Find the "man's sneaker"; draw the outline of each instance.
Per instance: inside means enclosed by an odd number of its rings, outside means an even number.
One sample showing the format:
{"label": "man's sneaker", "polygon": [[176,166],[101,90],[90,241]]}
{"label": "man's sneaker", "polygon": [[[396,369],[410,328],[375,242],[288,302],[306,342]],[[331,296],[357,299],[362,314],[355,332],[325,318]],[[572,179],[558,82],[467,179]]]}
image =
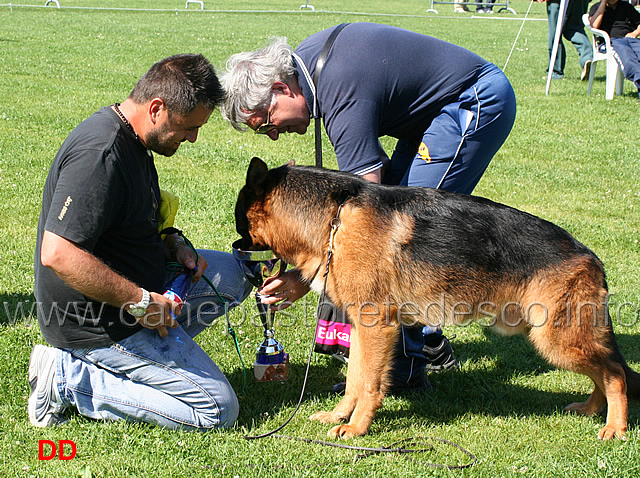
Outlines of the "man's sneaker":
{"label": "man's sneaker", "polygon": [[589,75],[592,64],[592,60],[587,60],[583,68],[580,80],[583,81],[587,79]]}
{"label": "man's sneaker", "polygon": [[458,362],[454,355],[450,342],[444,335],[438,335],[432,334],[428,337],[436,336],[432,340],[439,340],[439,342],[434,344],[430,343],[429,345],[425,344],[422,351],[428,362],[426,368],[428,372],[433,372],[437,373],[449,369],[458,367]]}
{"label": "man's sneaker", "polygon": [[36,345],[32,350],[29,363],[28,376],[29,384],[31,388],[31,392],[28,402],[28,415],[31,424],[37,427],[45,427],[54,426],[65,422],[67,419],[59,413],[63,408],[59,394],[57,390],[55,377],[56,371],[56,351],[54,348],[42,345]]}

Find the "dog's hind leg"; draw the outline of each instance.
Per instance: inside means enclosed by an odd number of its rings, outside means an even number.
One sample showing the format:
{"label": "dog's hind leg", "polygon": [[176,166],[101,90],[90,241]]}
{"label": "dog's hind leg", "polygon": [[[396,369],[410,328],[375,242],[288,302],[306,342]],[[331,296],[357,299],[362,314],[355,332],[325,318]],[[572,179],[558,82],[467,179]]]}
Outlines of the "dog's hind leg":
{"label": "dog's hind leg", "polygon": [[605,426],[598,432],[598,438],[602,440],[608,440],[616,437],[624,439],[627,428],[627,417],[628,409],[627,390],[624,370],[620,364],[611,361],[600,369],[596,369],[585,373],[591,377],[595,384],[594,390],[586,402],[569,404],[564,410],[574,413],[586,415],[593,415],[599,413],[607,404],[607,417]]}
{"label": "dog's hind leg", "polygon": [[573,403],[566,407],[566,411],[586,415],[598,414],[607,405],[607,424],[597,433],[600,439],[624,438],[627,428],[627,419],[628,407],[625,362],[617,347],[606,308],[605,300],[606,290],[585,282],[580,283],[563,297],[572,297],[572,300],[555,301],[548,300],[550,315],[548,321],[540,322],[529,330],[529,338],[540,353],[553,365],[590,377],[596,386],[588,400],[582,403]]}
{"label": "dog's hind leg", "polygon": [[586,402],[574,402],[565,407],[564,411],[571,413],[588,416],[593,416],[598,414],[605,408],[607,401],[604,393],[599,385],[594,380],[594,389]]}
{"label": "dog's hind leg", "polygon": [[[598,414],[607,406],[607,416],[606,425],[598,432],[598,437],[604,441],[615,437],[624,438],[627,428],[627,415],[628,411],[627,388],[624,367],[614,358],[618,355],[615,350],[607,353],[600,350],[599,344],[585,342],[571,346],[559,345],[553,354],[544,354],[552,364],[580,374],[586,375],[591,378],[595,385],[594,389],[587,401],[572,403],[564,409],[569,412],[590,416]],[[558,353],[558,349],[562,350],[562,354]]]}
{"label": "dog's hind leg", "polygon": [[[595,385],[594,391],[586,402],[570,404],[566,409],[571,412],[588,415],[598,414],[607,405],[607,422],[598,434],[599,439],[607,440],[615,437],[624,438],[627,427],[628,402],[625,362],[617,346],[608,312],[606,283],[601,263],[594,256],[582,255],[571,258],[562,264],[541,272],[539,276],[530,281],[523,300],[524,304],[542,304],[544,307],[526,307],[537,312],[527,318],[530,325],[528,332],[529,338],[539,352],[553,365],[590,377]],[[545,311],[544,317],[538,309]]]}
{"label": "dog's hind leg", "polygon": [[609,341],[601,336],[600,331],[589,330],[589,326],[584,327],[587,330],[577,334],[567,329],[580,329],[584,328],[576,325],[564,329],[565,335],[581,339],[570,345],[561,338],[554,348],[553,353],[546,353],[539,349],[542,353],[552,364],[580,374],[586,375],[591,378],[595,385],[594,389],[588,400],[582,403],[573,403],[566,407],[566,411],[586,415],[593,415],[599,413],[607,405],[607,418],[606,425],[598,432],[598,437],[604,441],[615,437],[624,438],[627,428],[627,420],[628,406],[626,376],[622,363],[618,360],[619,352],[608,347]]}

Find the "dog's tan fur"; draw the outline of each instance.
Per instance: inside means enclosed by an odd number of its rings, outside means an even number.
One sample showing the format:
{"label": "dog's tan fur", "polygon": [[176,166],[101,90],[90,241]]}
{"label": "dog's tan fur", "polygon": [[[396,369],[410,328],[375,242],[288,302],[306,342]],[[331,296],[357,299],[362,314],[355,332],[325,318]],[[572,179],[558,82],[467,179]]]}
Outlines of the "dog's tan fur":
{"label": "dog's tan fur", "polygon": [[[447,320],[462,323],[477,317],[494,319],[496,328],[506,334],[524,333],[543,357],[553,365],[589,376],[596,386],[587,402],[570,404],[566,410],[585,415],[597,414],[608,404],[607,422],[597,435],[602,439],[624,437],[627,427],[627,382],[632,385],[634,397],[640,395],[640,376],[627,366],[617,348],[607,309],[607,289],[603,266],[595,255],[557,227],[528,215],[485,200],[461,198],[443,193],[426,193],[406,187],[402,192],[368,184],[358,178],[340,173],[288,166],[267,172],[266,165],[254,157],[236,207],[237,227],[248,247],[268,247],[287,262],[296,266],[315,291],[322,291],[332,221],[343,203],[334,237],[330,270],[326,280],[327,295],[336,306],[345,308],[352,324],[351,344],[345,395],[333,411],[315,413],[310,419],[337,425],[328,432],[330,436],[349,437],[366,434],[387,390],[391,357],[397,336],[398,321],[409,324],[441,323],[443,303]],[[553,238],[540,238],[542,255],[547,246],[563,258],[550,257],[524,271],[517,267],[497,273],[471,260],[443,264],[427,255],[416,258],[415,238],[427,231],[417,228],[422,212],[412,213],[400,202],[425,193],[424,202],[434,201],[425,207],[431,219],[441,204],[464,218],[467,200],[470,209],[481,206],[503,213],[521,226],[534,225]],[[513,234],[514,241],[524,232],[488,223],[486,228],[496,228],[495,241],[501,241],[500,233]],[[381,199],[391,193],[398,195],[398,205],[383,209]],[[507,237],[496,256],[512,254]],[[439,227],[455,241],[455,233],[444,222]],[[446,240],[437,244],[434,239],[433,251],[449,247]]]}

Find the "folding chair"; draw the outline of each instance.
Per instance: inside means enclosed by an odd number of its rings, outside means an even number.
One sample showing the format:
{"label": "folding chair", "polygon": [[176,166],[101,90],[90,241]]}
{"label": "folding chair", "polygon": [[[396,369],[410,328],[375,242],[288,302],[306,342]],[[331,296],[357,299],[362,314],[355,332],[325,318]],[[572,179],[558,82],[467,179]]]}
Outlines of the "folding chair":
{"label": "folding chair", "polygon": [[[606,81],[605,96],[608,101],[614,98],[614,93],[620,96],[623,92],[624,75],[614,57],[609,35],[603,31],[592,27],[589,22],[589,14],[584,14],[582,18],[584,24],[592,34],[593,58],[589,75],[587,95],[591,94],[592,86],[595,75],[597,61],[606,60]],[[605,44],[605,53],[601,52],[597,41],[597,37],[602,38]]]}

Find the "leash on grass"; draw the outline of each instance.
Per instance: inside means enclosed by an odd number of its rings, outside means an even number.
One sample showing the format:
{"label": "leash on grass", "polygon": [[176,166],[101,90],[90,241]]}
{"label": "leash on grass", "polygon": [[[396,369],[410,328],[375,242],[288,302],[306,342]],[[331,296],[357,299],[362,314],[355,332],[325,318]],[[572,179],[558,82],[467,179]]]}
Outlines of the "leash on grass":
{"label": "leash on grass", "polygon": [[[470,461],[461,465],[452,465],[428,462],[412,458],[406,458],[415,463],[419,463],[429,467],[453,470],[469,468],[477,463],[477,457],[471,452],[454,442],[445,439],[434,437],[424,437],[420,436],[402,439],[393,443],[387,447],[365,447],[345,445],[344,444],[284,435],[274,435],[275,437],[301,441],[307,443],[344,449],[365,452],[355,455],[353,462],[355,463],[361,459],[376,455],[387,453],[392,453],[403,455],[435,451],[435,446],[430,442],[436,442],[456,449],[468,457]],[[407,448],[412,446],[418,448]]]}
{"label": "leash on grass", "polygon": [[[470,461],[461,465],[452,465],[427,462],[409,458],[409,460],[433,468],[442,468],[451,470],[469,468],[477,462],[477,457],[471,452],[457,444],[448,440],[434,437],[418,437],[408,438],[395,442],[389,446],[371,447],[352,446],[333,442],[276,434],[281,430],[292,420],[299,410],[305,394],[315,342],[320,321],[317,321],[308,357],[299,400],[294,410],[284,423],[272,430],[263,434],[243,437],[247,440],[252,440],[264,438],[271,436],[279,438],[284,438],[312,444],[361,452],[354,457],[353,462],[375,455],[390,453],[404,455],[434,451],[435,447],[430,442],[436,442],[456,449],[468,456]],[[321,304],[326,295],[327,284],[331,261],[333,254],[333,242],[337,231],[341,224],[339,216],[342,208],[348,199],[346,199],[339,205],[336,215],[331,221],[331,229],[325,271],[323,275],[324,280],[322,293],[319,300]]]}

